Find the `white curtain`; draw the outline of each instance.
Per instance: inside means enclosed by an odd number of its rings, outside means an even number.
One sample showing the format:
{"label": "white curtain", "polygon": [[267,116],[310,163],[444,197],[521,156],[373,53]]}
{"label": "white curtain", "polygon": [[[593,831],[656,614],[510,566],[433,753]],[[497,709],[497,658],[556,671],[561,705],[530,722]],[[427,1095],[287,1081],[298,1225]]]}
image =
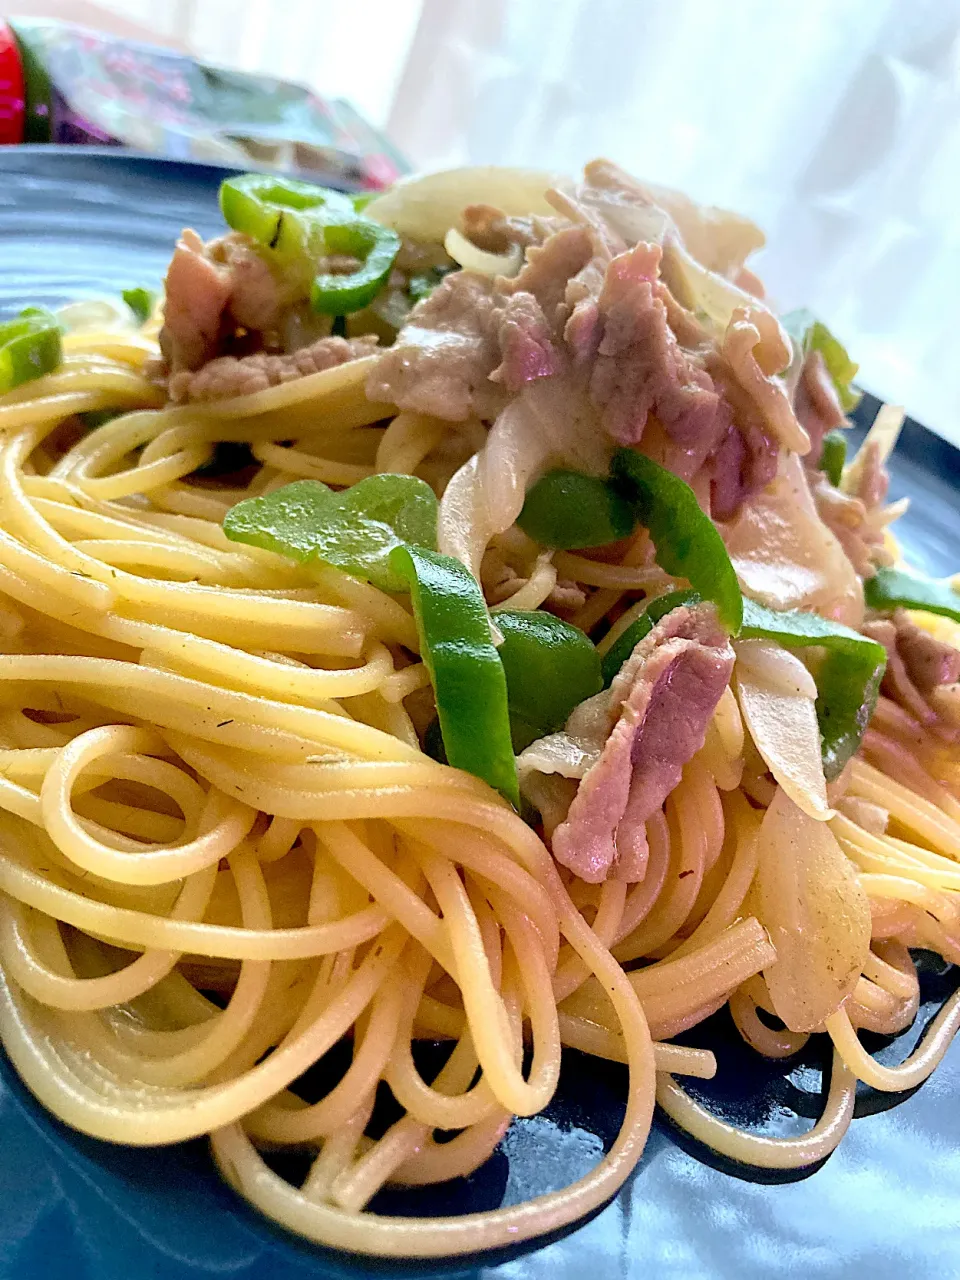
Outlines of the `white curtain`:
{"label": "white curtain", "polygon": [[862,383],[960,442],[960,358],[957,317],[960,304],[960,0],[728,0],[426,0],[387,127],[418,167],[487,162],[526,164],[571,171],[592,155],[607,154],[641,176],[680,187],[701,200],[741,209],[766,228],[769,244],[757,267],[783,308],[807,305],[833,327],[860,361]]}

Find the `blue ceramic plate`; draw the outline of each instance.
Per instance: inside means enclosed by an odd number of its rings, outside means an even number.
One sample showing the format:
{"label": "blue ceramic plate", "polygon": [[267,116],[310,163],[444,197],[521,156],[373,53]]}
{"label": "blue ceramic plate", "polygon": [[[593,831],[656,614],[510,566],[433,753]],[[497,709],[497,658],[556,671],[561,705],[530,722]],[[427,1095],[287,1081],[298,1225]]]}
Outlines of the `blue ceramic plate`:
{"label": "blue ceramic plate", "polygon": [[[309,1277],[434,1276],[511,1280],[735,1277],[740,1280],[865,1276],[875,1279],[960,1275],[960,1045],[955,1047],[932,1079],[907,1100],[864,1091],[851,1132],[825,1165],[778,1182],[752,1182],[657,1121],[639,1169],[612,1205],[573,1232],[523,1254],[401,1270],[315,1249],[272,1229],[219,1182],[202,1142],[154,1151],[120,1149],[75,1134],[45,1113],[0,1058],[0,1280],[202,1280],[305,1280]],[[53,303],[159,281],[175,237],[185,224],[211,235],[220,223],[215,202],[222,169],[103,153],[43,149],[0,152],[0,314],[32,302]],[[622,1116],[623,1070],[569,1053],[556,1099],[544,1115],[515,1124],[489,1163],[471,1178],[429,1190],[381,1195],[374,1206],[381,1212],[452,1213],[512,1203],[565,1184],[585,1171],[612,1141]],[[825,1045],[814,1042],[797,1058],[769,1065],[745,1049],[722,1013],[684,1038],[718,1052],[718,1080],[698,1086],[698,1096],[729,1117],[766,1132],[798,1132],[819,1112]],[[912,561],[935,574],[960,567],[960,454],[916,424],[909,425],[894,470],[893,496],[910,493],[915,503],[900,527]],[[915,1027],[896,1041],[872,1045],[887,1063],[901,1060],[957,978],[931,959],[924,978],[925,1002]],[[878,406],[867,401],[864,422]]]}

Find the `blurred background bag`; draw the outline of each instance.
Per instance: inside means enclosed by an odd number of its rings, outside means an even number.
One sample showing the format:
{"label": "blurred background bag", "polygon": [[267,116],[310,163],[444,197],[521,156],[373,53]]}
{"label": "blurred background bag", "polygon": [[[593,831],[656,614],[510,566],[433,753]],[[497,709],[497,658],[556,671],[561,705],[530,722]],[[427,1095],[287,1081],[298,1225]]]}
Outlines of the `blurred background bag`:
{"label": "blurred background bag", "polygon": [[58,21],[12,18],[8,24],[19,56],[24,90],[22,141],[117,145],[172,158],[318,174],[354,185],[377,188],[391,184],[407,168],[397,151],[344,100],[322,98],[310,89],[268,76],[217,67],[172,50]]}

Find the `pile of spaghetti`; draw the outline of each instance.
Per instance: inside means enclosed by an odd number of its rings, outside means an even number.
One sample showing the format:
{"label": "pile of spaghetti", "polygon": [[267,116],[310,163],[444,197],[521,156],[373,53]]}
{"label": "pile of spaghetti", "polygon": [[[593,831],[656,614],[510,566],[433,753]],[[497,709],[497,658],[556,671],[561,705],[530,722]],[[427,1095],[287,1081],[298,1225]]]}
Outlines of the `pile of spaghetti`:
{"label": "pile of spaghetti", "polygon": [[[579,183],[527,171],[469,169],[405,183],[368,204],[297,182],[250,176],[225,182],[220,201],[231,231],[208,245],[187,230],[170,263],[164,298],[26,311],[0,331],[0,1038],[35,1096],[72,1127],[112,1142],[154,1146],[208,1134],[223,1177],[263,1212],[306,1237],[358,1253],[414,1257],[476,1251],[561,1228],[610,1198],[640,1159],[656,1100],[680,1126],[736,1161],[800,1168],[833,1150],[851,1121],[857,1079],[883,1090],[912,1089],[935,1068],[960,1020],[952,999],[901,1067],[879,1066],[859,1043],[859,1028],[894,1035],[916,1018],[920,989],[909,947],[960,960],[960,652],[955,646],[960,595],[899,565],[884,467],[902,416],[887,408],[850,461],[843,440],[856,369],[829,330],[804,312],[778,318],[744,260],[763,240],[752,224],[594,162]],[[462,1218],[394,1218],[364,1211],[381,1186],[435,1184],[477,1170],[516,1117],[540,1112],[556,1089],[563,1045],[628,1066],[622,1133],[592,1174],[526,1204]],[[804,1136],[778,1140],[734,1129],[692,1100],[677,1078],[714,1074],[713,1053],[669,1042],[724,1005],[757,1053],[786,1058],[819,1031],[833,1038],[834,1064],[822,1116]],[[283,1180],[261,1155],[288,1146],[311,1157],[302,1186]],[[324,1095],[301,1079],[337,1045],[350,1064]],[[387,1089],[404,1114],[370,1137],[375,1096]],[[424,1079],[417,1040],[449,1046],[440,1074]]]}

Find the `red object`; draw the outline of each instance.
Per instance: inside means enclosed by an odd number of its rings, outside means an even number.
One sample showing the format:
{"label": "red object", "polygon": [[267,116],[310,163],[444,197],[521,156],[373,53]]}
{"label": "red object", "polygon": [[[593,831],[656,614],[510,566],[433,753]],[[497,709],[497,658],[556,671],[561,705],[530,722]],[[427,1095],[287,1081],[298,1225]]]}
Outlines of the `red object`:
{"label": "red object", "polygon": [[25,117],[25,96],[23,71],[19,50],[9,26],[0,21],[0,145],[18,144],[23,141]]}

